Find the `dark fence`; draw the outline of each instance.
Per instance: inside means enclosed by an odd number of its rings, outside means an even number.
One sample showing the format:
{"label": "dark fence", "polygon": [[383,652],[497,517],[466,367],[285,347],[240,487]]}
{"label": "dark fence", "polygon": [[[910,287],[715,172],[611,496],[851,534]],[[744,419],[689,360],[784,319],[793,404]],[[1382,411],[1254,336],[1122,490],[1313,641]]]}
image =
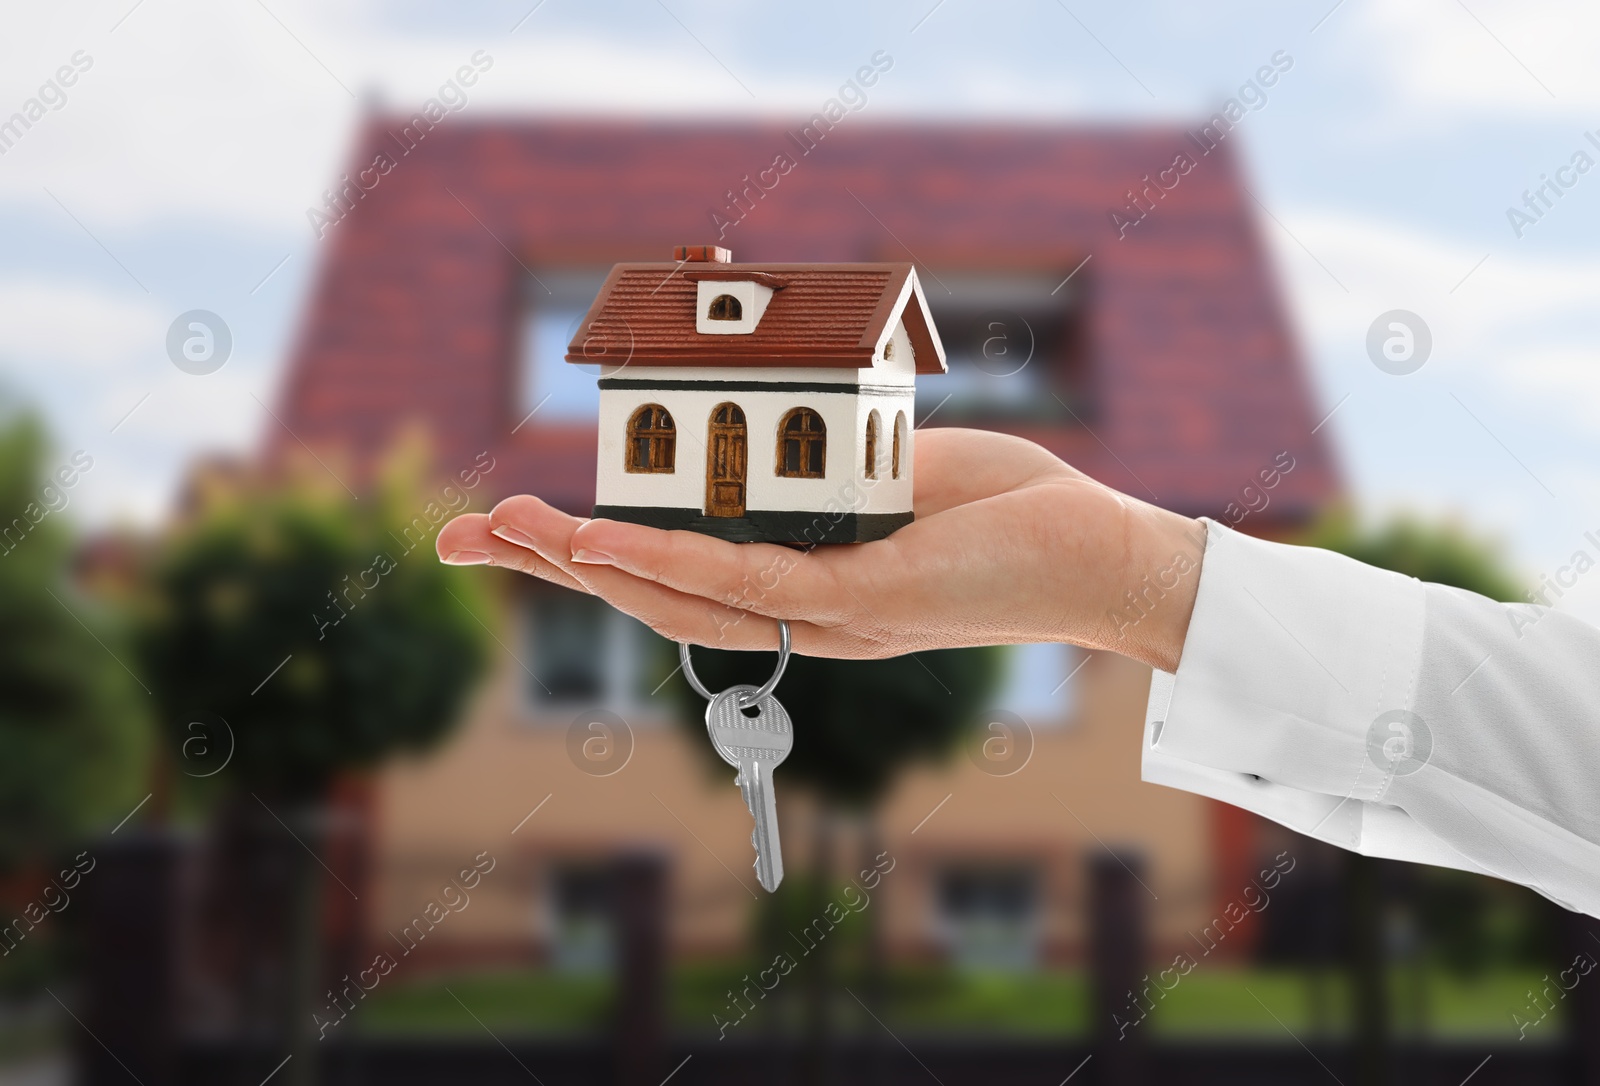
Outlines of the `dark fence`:
{"label": "dark fence", "polygon": [[[1317,1040],[1311,1049],[1287,1034],[1279,1041],[1232,1041],[1209,1044],[1152,1041],[1149,1029],[1118,1035],[1111,1018],[1142,985],[1148,966],[1148,903],[1137,855],[1101,853],[1089,859],[1090,999],[1096,1027],[1084,1043],[1056,1043],[977,1036],[871,1035],[842,1038],[827,1052],[828,1083],[925,1084],[1132,1086],[1139,1083],[1243,1085],[1338,1081],[1341,1086],[1503,1084],[1530,1086],[1600,1086],[1600,984],[1577,984],[1567,1002],[1567,1032],[1556,1044],[1385,1042],[1383,1067],[1374,1069],[1366,1042]],[[756,1081],[799,1086],[807,1069],[818,1065],[801,1041],[776,1038],[694,1041],[666,1034],[664,1002],[667,866],[659,856],[631,853],[615,861],[620,999],[609,1033],[599,1037],[532,1040],[486,1036],[481,1040],[334,1040],[303,1050],[324,1086],[435,1086],[439,1083],[605,1083],[619,1086]],[[77,1081],[96,1086],[139,1081],[151,1086],[254,1086],[280,1075],[286,1047],[267,1038],[183,1039],[174,1011],[180,849],[159,838],[136,838],[103,845],[89,913],[83,998],[87,1012]],[[1563,962],[1593,941],[1585,918],[1567,914],[1563,923]],[[281,1072],[285,1082],[303,1078],[310,1067]]]}
{"label": "dark fence", "polygon": [[[507,1037],[507,1050],[485,1038],[484,1042],[388,1042],[372,1045],[348,1045],[324,1054],[321,1081],[339,1086],[438,1086],[442,1083],[470,1083],[474,1086],[527,1086],[536,1079],[545,1086],[614,1083],[622,1039],[520,1044]],[[1069,1086],[1106,1086],[1107,1053],[1082,1046],[1005,1041],[904,1036],[909,1052],[887,1036],[881,1042],[841,1041],[830,1058],[830,1086],[966,1086],[1058,1086],[1071,1075]],[[1318,1043],[1315,1057],[1288,1039],[1282,1044],[1155,1045],[1146,1055],[1147,1083],[1165,1086],[1277,1086],[1336,1082],[1357,1086],[1355,1053],[1351,1048]],[[1393,1079],[1411,1086],[1458,1086],[1471,1075],[1470,1086],[1564,1086],[1581,1081],[1572,1054],[1510,1045],[1412,1049],[1402,1044],[1392,1048]],[[701,1044],[672,1046],[657,1084],[676,1068],[672,1084],[760,1083],[775,1086],[800,1086],[803,1050],[799,1044],[717,1041],[713,1036]],[[184,1055],[181,1082],[187,1086],[258,1086],[283,1056],[273,1052],[242,1053],[237,1046],[191,1047]]]}

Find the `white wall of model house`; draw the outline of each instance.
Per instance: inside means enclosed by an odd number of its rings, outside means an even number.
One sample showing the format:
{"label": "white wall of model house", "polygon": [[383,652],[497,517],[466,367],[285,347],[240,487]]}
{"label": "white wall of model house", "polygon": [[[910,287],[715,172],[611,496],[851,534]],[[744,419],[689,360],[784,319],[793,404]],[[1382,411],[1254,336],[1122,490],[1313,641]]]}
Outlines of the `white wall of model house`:
{"label": "white wall of model house", "polygon": [[[747,435],[746,510],[889,513],[911,510],[914,427],[915,365],[911,343],[899,321],[877,350],[872,367],[853,369],[822,367],[606,367],[600,377],[668,383],[727,382],[773,383],[772,390],[730,391],[712,388],[600,389],[596,505],[706,509],[706,438],[712,412],[722,403],[734,403],[744,411]],[[785,414],[795,407],[809,407],[820,415],[827,430],[822,478],[789,478],[777,474],[778,427]],[[675,470],[670,473],[631,473],[626,470],[627,426],[635,410],[652,402],[669,411],[676,426]],[[865,449],[867,421],[872,410],[878,411],[877,479],[866,479]],[[899,479],[892,472],[893,437],[898,413],[905,413]],[[797,391],[780,387],[783,382],[841,385],[840,392]]]}

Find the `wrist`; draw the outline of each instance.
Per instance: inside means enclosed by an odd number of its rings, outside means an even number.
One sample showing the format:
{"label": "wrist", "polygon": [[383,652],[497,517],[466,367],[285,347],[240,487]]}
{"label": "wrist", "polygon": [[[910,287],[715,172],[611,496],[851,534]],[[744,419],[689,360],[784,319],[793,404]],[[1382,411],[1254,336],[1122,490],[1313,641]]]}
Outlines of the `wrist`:
{"label": "wrist", "polygon": [[1124,562],[1113,586],[1115,597],[1107,614],[1109,640],[1106,647],[1167,672],[1177,671],[1195,604],[1207,533],[1204,522],[1129,499],[1124,506]]}

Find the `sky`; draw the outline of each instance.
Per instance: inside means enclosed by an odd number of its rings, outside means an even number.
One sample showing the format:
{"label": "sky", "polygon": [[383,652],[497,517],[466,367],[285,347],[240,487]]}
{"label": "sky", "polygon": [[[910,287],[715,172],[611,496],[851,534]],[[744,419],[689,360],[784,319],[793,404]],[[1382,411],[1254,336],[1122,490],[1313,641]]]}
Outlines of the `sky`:
{"label": "sky", "polygon": [[[1448,514],[1503,542],[1516,568],[1531,579],[1555,575],[1580,549],[1600,561],[1600,68],[1600,5],[1517,0],[1317,0],[1279,4],[968,0],[760,5],[707,0],[464,0],[446,5],[368,0],[83,0],[72,4],[12,5],[0,18],[0,122],[38,96],[51,105],[21,136],[0,143],[0,384],[47,415],[62,465],[80,450],[94,462],[70,491],[66,515],[87,526],[158,522],[187,461],[199,451],[253,449],[265,431],[321,251],[307,214],[342,170],[360,116],[376,102],[413,111],[480,50],[494,61],[470,91],[462,113],[735,116],[793,121],[810,114],[878,49],[896,61],[862,111],[874,117],[1200,123],[1281,53],[1291,62],[1236,129],[1264,231],[1341,465],[1363,509]],[[233,339],[225,366],[204,376],[182,372],[167,355],[168,328],[193,309],[221,315]],[[1367,342],[1376,319],[1396,309],[1421,317],[1433,344],[1422,368],[1397,376],[1375,366]],[[1559,605],[1600,623],[1600,571],[1581,576]],[[1547,184],[1538,219],[1511,222],[1527,191]]]}

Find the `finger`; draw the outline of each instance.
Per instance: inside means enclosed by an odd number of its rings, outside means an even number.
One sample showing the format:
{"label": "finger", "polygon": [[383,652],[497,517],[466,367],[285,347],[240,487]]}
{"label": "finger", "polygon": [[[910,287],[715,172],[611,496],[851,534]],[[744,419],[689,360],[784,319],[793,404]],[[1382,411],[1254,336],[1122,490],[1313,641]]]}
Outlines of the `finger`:
{"label": "finger", "polygon": [[540,578],[573,590],[587,592],[586,588],[579,580],[545,560],[534,551],[497,538],[490,531],[488,515],[483,514],[466,514],[455,518],[442,528],[436,540],[436,551],[443,562],[454,565],[470,565],[485,564],[504,567]]}
{"label": "finger", "polygon": [[682,592],[609,565],[577,563],[572,558],[575,533],[590,523],[557,510],[530,494],[502,500],[488,515],[489,529],[497,541],[527,548],[550,566],[669,639],[703,645],[733,648],[765,648],[777,643],[776,623],[731,605]]}
{"label": "finger", "polygon": [[571,538],[575,576],[584,577],[579,567],[611,567],[677,591],[766,616],[809,622],[822,626],[841,626],[859,609],[816,555],[773,544],[733,543],[695,532],[661,530],[613,520],[590,520],[574,531]]}
{"label": "finger", "polygon": [[574,578],[581,580],[573,568],[571,541],[574,531],[585,522],[551,506],[533,495],[518,495],[501,500],[488,514],[488,529],[495,537],[538,554],[544,561]]}

